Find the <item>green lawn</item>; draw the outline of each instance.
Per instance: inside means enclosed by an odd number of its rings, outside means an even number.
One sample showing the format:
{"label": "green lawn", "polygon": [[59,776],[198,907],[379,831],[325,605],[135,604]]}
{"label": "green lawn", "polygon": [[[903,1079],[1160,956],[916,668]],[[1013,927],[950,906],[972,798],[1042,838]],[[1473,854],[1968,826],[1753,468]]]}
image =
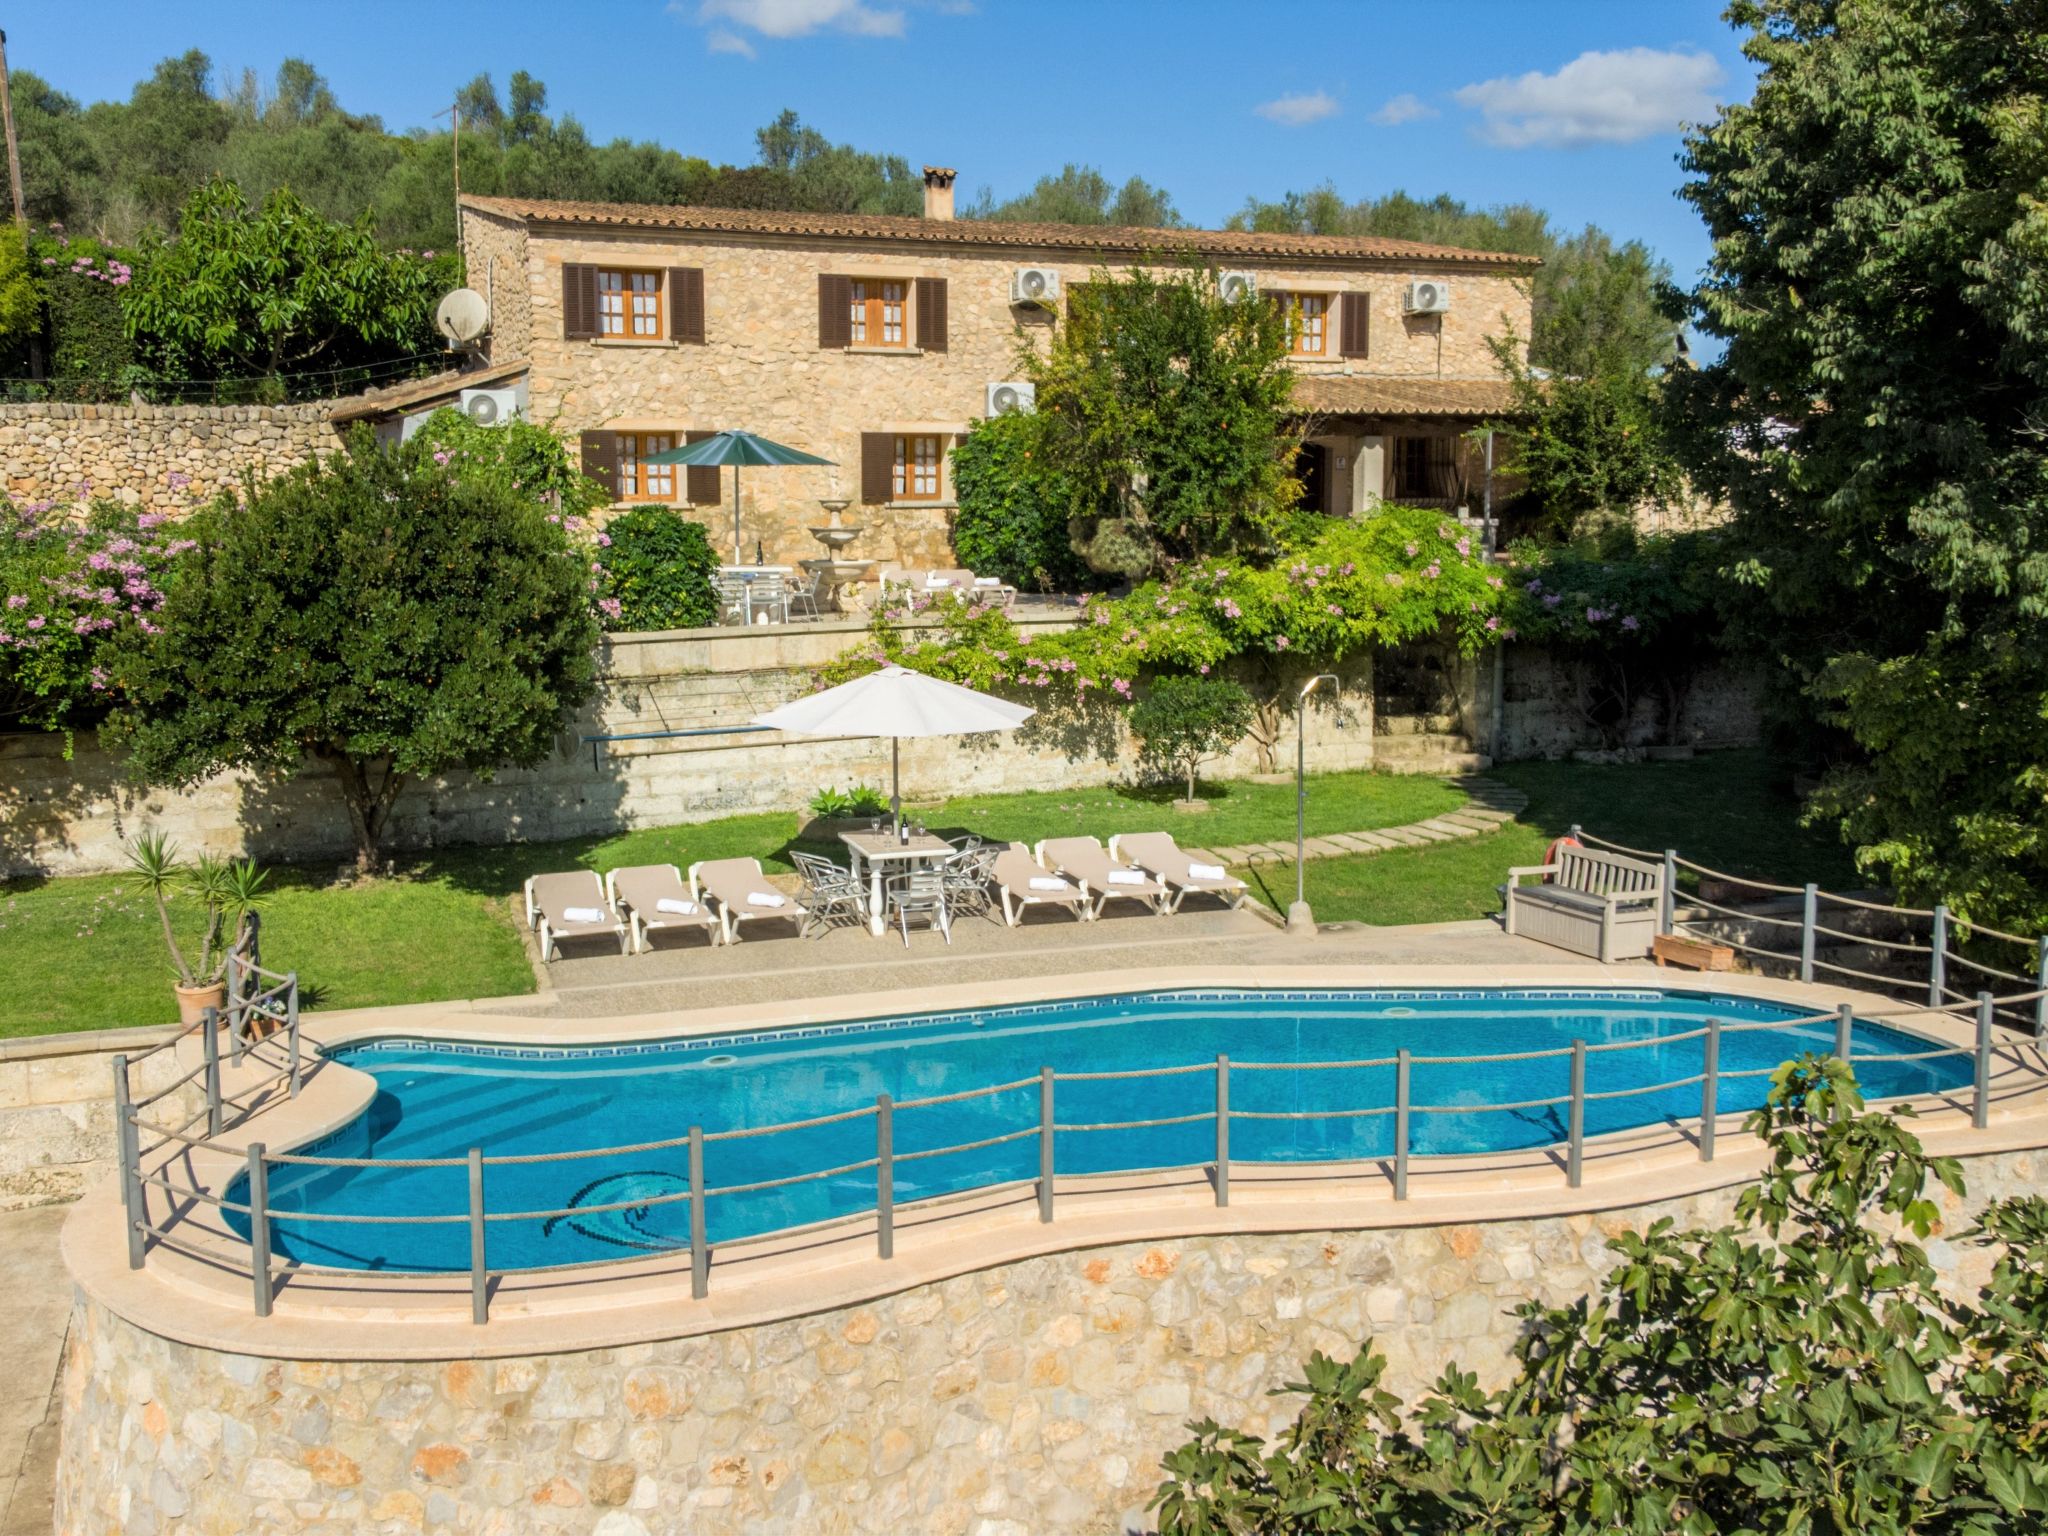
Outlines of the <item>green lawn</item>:
{"label": "green lawn", "polygon": [[[1518,820],[1492,835],[1371,856],[1311,860],[1306,867],[1307,896],[1319,921],[1358,921],[1382,926],[1474,919],[1499,912],[1498,887],[1510,866],[1539,864],[1549,841],[1578,821],[1588,832],[1642,849],[1676,848],[1687,857],[1732,874],[1794,885],[1810,879],[1836,891],[1861,885],[1845,849],[1829,833],[1801,828],[1787,773],[1759,750],[1710,754],[1681,762],[1616,765],[1533,763],[1503,765],[1493,776],[1528,793],[1529,805]],[[1291,863],[1279,862],[1240,871],[1263,900],[1283,911],[1294,896],[1295,876]]]}
{"label": "green lawn", "polygon": [[[342,887],[309,870],[274,870],[275,895],[265,911],[264,960],[272,968],[299,971],[307,1006],[338,1008],[531,992],[535,984],[518,935],[517,892],[528,874],[579,866],[602,870],[628,864],[757,855],[771,871],[786,871],[802,817],[773,812],[567,842],[446,850],[411,859],[400,877]],[[130,877],[116,875],[0,884],[0,944],[10,985],[0,993],[0,1037],[164,1022],[171,1012],[168,970],[153,910]],[[1078,832],[1100,835],[1168,826],[1183,842],[1227,844],[1291,838],[1295,822],[1293,785],[1203,784],[1211,811],[1186,816],[1163,805],[1174,792],[1118,787],[958,798],[919,809],[930,827],[1024,841]],[[1310,833],[1399,825],[1454,809],[1465,796],[1439,779],[1349,772],[1311,779]],[[843,860],[844,848],[835,841],[815,850]]]}

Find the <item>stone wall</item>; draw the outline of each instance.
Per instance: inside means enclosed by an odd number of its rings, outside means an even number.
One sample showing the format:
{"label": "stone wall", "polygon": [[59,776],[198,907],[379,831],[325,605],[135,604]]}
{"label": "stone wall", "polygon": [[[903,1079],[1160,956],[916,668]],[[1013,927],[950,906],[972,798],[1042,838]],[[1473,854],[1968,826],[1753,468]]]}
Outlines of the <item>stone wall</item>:
{"label": "stone wall", "polygon": [[[0,1041],[0,1211],[76,1200],[92,1180],[112,1172],[115,1153],[111,1063],[115,1053],[139,1054],[165,1037],[163,1029],[133,1029]],[[164,1052],[133,1070],[133,1092],[143,1096],[162,1088],[178,1074],[174,1053]],[[155,1117],[175,1124],[182,1115]]]}
{"label": "stone wall", "polygon": [[[604,691],[537,769],[504,771],[488,782],[460,772],[407,789],[395,809],[390,845],[396,850],[555,839],[711,819],[742,812],[797,809],[820,787],[889,782],[889,744],[878,740],[828,741],[745,733],[613,744],[594,762],[580,735],[732,727],[810,689],[813,669],[858,641],[864,626],[828,624],[611,636],[606,645]],[[309,862],[352,852],[329,768],[315,764],[290,777],[225,773],[185,791],[137,791],[124,782],[117,761],[86,732],[67,758],[59,735],[0,735],[0,877],[17,873],[82,874],[123,868],[122,844],[149,827],[167,831],[187,852],[247,853],[269,862]],[[1129,774],[1130,760],[1116,710],[1105,708],[1098,717],[992,737],[904,741],[902,781],[908,798],[1097,784]],[[1308,762],[1316,769],[1363,768],[1374,761],[1369,657],[1348,666],[1344,711],[1311,714]],[[1216,771],[1238,777],[1259,766],[1249,743]],[[1064,626],[1065,616],[1022,621],[1026,630]],[[1294,748],[1291,719],[1278,752],[1291,765]]]}
{"label": "stone wall", "polygon": [[[1037,1536],[1150,1529],[1142,1510],[1160,1477],[1159,1460],[1202,1415],[1271,1434],[1293,1414],[1295,1399],[1269,1397],[1316,1348],[1345,1358],[1370,1334],[1390,1359],[1389,1387],[1409,1402],[1453,1359],[1496,1386],[1507,1371],[1517,1303],[1580,1297],[1614,1264],[1604,1239],[1669,1215],[1683,1224],[1725,1221],[1735,1198],[1732,1190],[1602,1214],[1438,1228],[1199,1238],[1115,1246],[1034,1259],[787,1322],[629,1348],[491,1361],[322,1363],[279,1361],[191,1348],[142,1331],[83,1298],[75,1308],[65,1359],[56,1525],[69,1536],[234,1531],[592,1532],[607,1536],[785,1531]],[[1964,1159],[1969,1199],[1942,1196],[1945,1233],[1959,1232],[1988,1199],[2034,1189],[2037,1157],[2023,1153]],[[1937,1236],[1927,1253],[1958,1292],[1983,1282],[1987,1255]]]}
{"label": "stone wall", "polygon": [[[505,215],[468,207],[464,239],[471,272],[496,272],[495,360],[529,359],[529,414],[572,434],[586,430],[679,434],[738,425],[836,461],[831,467],[757,470],[741,476],[743,553],[788,562],[819,553],[806,529],[820,520],[819,497],[860,495],[861,433],[915,431],[954,435],[985,414],[985,385],[1014,378],[1019,344],[1044,345],[1049,316],[1009,302],[1011,274],[1024,265],[1055,267],[1069,286],[1087,280],[1096,265],[1075,250],[968,249],[903,242],[723,236],[642,228],[529,228]],[[1416,268],[1379,258],[1295,266],[1245,259],[1266,288],[1370,295],[1371,356],[1297,362],[1302,373],[1392,378],[1499,379],[1488,336],[1529,331],[1529,285],[1509,267]],[[636,269],[699,268],[704,272],[706,343],[563,338],[562,267],[567,262]],[[946,349],[819,349],[818,281],[820,274],[946,280],[948,311]],[[868,527],[852,555],[917,566],[955,564],[949,540],[950,468],[938,502],[857,508],[847,517]],[[1455,301],[1447,316],[1403,316],[1400,295],[1411,277],[1448,275]],[[729,544],[729,472],[718,504],[692,509]],[[517,257],[517,285],[505,274]]]}
{"label": "stone wall", "polygon": [[106,495],[153,512],[180,514],[221,490],[239,485],[245,471],[265,480],[339,446],[326,404],[228,407],[30,403],[0,405],[0,457],[6,494],[18,501],[71,501]]}
{"label": "stone wall", "polygon": [[[1647,687],[1637,696],[1626,729],[1616,728],[1612,742],[1587,718],[1610,683],[1600,670],[1581,658],[1513,644],[1502,651],[1506,669],[1502,687],[1501,732],[1494,754],[1503,761],[1558,757],[1615,745],[1630,748],[1652,745],[1688,746],[1702,749],[1754,745],[1761,737],[1761,680],[1753,673],[1731,662],[1711,662],[1690,678],[1676,697],[1676,721],[1665,729],[1673,704],[1661,691]],[[1494,657],[1486,656],[1478,664],[1482,698],[1490,689]],[[1642,686],[1644,668],[1637,670],[1636,685]]]}

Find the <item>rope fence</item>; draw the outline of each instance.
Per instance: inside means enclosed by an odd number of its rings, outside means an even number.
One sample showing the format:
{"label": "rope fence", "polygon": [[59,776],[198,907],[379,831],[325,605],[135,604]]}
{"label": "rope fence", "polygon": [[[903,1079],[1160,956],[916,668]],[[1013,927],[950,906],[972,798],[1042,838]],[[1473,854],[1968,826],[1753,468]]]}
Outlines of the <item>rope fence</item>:
{"label": "rope fence", "polygon": [[[200,1150],[221,1160],[215,1190],[171,1177],[172,1162],[147,1170],[139,1146],[142,1102],[128,1096],[128,1062],[116,1059],[123,1198],[131,1267],[142,1268],[152,1245],[192,1253],[170,1233],[183,1211],[152,1220],[146,1199],[153,1190],[186,1208],[203,1207],[246,1219],[255,1314],[269,1316],[278,1280],[297,1274],[410,1279],[459,1275],[458,1269],[349,1268],[273,1253],[274,1225],[428,1227],[467,1226],[473,1321],[486,1323],[494,1276],[590,1269],[688,1254],[692,1297],[708,1295],[711,1258],[706,1209],[711,1200],[851,1178],[873,1179],[873,1202],[867,1211],[829,1215],[825,1225],[873,1217],[879,1258],[894,1257],[895,1171],[901,1165],[1036,1140],[1039,1166],[1035,1182],[993,1167],[980,1182],[932,1195],[950,1199],[1035,1184],[1040,1221],[1055,1220],[1059,1137],[1210,1124],[1214,1154],[1199,1160],[1117,1172],[1207,1172],[1219,1207],[1229,1205],[1234,1122],[1314,1122],[1334,1125],[1392,1116],[1393,1154],[1371,1165],[1391,1174],[1393,1199],[1407,1200],[1418,1117],[1564,1111],[1563,1135],[1529,1150],[1562,1154],[1569,1187],[1582,1184],[1587,1105],[1700,1089],[1698,1114],[1659,1116],[1682,1133],[1691,1125],[1701,1161],[1714,1161],[1722,1084],[1771,1075],[1778,1067],[1721,1069],[1723,1038],[1758,1031],[1829,1030],[1834,1055],[1861,1065],[1970,1058],[1972,1122],[1987,1125],[1996,1000],[1987,992],[1957,1004],[1867,1011],[1863,1021],[1969,1010],[1975,1025],[1973,1043],[1904,1052],[1854,1054],[1850,1007],[1784,1020],[1723,1021],[1643,1037],[1521,1052],[1419,1056],[1408,1051],[1363,1061],[1233,1062],[1227,1057],[1151,1069],[1068,1073],[1044,1067],[1036,1077],[898,1102],[887,1096],[842,1111],[769,1125],[708,1132],[696,1125],[679,1137],[563,1153],[485,1155],[475,1147],[463,1158],[373,1159],[267,1151],[261,1143],[227,1146],[216,1123],[202,1137],[151,1127],[188,1157]],[[487,1170],[665,1152],[685,1154],[684,1187],[553,1209],[489,1210],[484,1198]],[[421,1212],[305,1210],[272,1199],[269,1180],[274,1170],[467,1170],[464,1209]],[[649,1212],[674,1206],[686,1212],[687,1238],[648,1238],[627,1256],[535,1266],[491,1262],[490,1228]],[[786,1132],[811,1131],[861,1121],[873,1122],[873,1154],[764,1178],[711,1185],[705,1176],[706,1149]],[[1231,1103],[1232,1072],[1386,1070],[1394,1069],[1394,1099],[1283,1111]],[[1568,1062],[1568,1092],[1503,1102],[1416,1103],[1412,1090],[1412,1069],[1544,1061]],[[1055,1111],[1061,1085],[1202,1077],[1213,1079],[1213,1108],[1102,1121],[1061,1120]],[[1036,1110],[991,1135],[941,1146],[895,1150],[896,1115],[1017,1093],[1037,1086]],[[1632,1052],[1701,1043],[1703,1070],[1647,1084],[1588,1086],[1589,1066]],[[209,1018],[201,1074],[217,1089],[221,1026]],[[727,1248],[766,1241],[819,1223],[807,1222],[720,1241]],[[246,1180],[241,1201],[225,1198],[236,1167]],[[285,1071],[296,1087],[296,1035]],[[2048,996],[2046,990],[2004,1000],[2016,1004]],[[287,993],[296,1028],[295,986]],[[1335,1162],[1360,1162],[1356,1155],[1332,1155]]]}

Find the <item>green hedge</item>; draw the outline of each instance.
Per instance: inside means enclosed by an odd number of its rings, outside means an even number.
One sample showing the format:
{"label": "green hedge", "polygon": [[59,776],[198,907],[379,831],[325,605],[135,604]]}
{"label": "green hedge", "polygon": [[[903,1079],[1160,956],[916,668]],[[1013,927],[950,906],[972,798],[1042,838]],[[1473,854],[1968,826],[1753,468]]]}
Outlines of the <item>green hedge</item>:
{"label": "green hedge", "polygon": [[1036,451],[1041,431],[1035,414],[1008,413],[977,423],[953,450],[954,483],[959,504],[951,535],[961,563],[981,575],[996,575],[1023,590],[1077,592],[1104,590],[1106,578],[1090,570],[1073,548],[1069,534],[1070,495],[1064,479],[1046,473]]}
{"label": "green hedge", "polygon": [[[717,611],[711,578],[719,563],[703,525],[663,506],[645,505],[629,509],[605,524],[597,557],[602,570],[606,627],[630,632],[709,626],[716,621]],[[610,602],[616,602],[619,611],[612,613]]]}

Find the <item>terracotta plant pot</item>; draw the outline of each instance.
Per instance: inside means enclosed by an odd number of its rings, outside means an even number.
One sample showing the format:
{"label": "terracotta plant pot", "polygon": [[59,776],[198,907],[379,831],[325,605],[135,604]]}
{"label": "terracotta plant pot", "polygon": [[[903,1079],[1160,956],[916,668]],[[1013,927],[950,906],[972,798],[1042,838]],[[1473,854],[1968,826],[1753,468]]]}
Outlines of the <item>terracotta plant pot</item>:
{"label": "terracotta plant pot", "polygon": [[226,994],[226,984],[224,980],[205,985],[189,987],[175,983],[173,989],[177,998],[181,1024],[188,1026],[200,1022],[208,1006],[218,1009],[223,1006]]}

